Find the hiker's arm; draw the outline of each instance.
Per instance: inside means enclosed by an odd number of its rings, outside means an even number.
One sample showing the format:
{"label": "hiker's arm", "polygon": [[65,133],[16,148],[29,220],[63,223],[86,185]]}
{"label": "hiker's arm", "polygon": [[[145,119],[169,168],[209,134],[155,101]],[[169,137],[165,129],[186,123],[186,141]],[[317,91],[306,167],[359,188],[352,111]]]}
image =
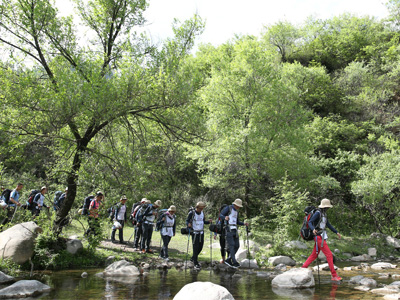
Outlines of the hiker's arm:
{"label": "hiker's arm", "polygon": [[186,223],[187,227],[192,227],[192,224],[190,223],[192,219],[192,216],[194,212],[192,210],[191,213],[190,211],[186,220]]}
{"label": "hiker's arm", "polygon": [[338,238],[341,239],[341,235],[340,234],[329,222],[329,219],[327,222],[327,227],[336,234],[337,234]]}
{"label": "hiker's arm", "polygon": [[16,191],[15,190],[11,192],[9,199],[10,202],[18,206],[20,206],[22,205],[13,198],[17,197],[14,195],[16,195]]}
{"label": "hiker's arm", "polygon": [[313,231],[316,228],[313,225],[313,223],[317,223],[316,222],[320,217],[320,213],[318,210],[311,218],[308,223],[309,228]]}
{"label": "hiker's arm", "polygon": [[[225,220],[229,213],[229,206],[227,206],[221,211],[220,216],[220,218],[221,220]],[[229,221],[229,216],[228,219]]]}

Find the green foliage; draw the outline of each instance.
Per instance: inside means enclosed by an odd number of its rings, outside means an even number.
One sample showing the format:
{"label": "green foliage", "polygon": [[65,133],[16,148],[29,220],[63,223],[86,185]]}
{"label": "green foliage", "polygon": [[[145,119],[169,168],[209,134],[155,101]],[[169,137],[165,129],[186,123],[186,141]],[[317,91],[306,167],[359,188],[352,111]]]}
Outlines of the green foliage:
{"label": "green foliage", "polygon": [[17,276],[20,274],[20,266],[16,263],[15,263],[10,259],[6,259],[0,258],[0,271],[6,274],[7,275],[16,277]]}
{"label": "green foliage", "polygon": [[271,205],[270,210],[273,217],[270,221],[273,223],[274,239],[274,244],[281,244],[285,241],[296,239],[299,235],[304,216],[303,212],[308,203],[308,192],[302,191],[291,181],[290,181],[287,176],[278,181],[273,189],[275,196],[270,199]]}

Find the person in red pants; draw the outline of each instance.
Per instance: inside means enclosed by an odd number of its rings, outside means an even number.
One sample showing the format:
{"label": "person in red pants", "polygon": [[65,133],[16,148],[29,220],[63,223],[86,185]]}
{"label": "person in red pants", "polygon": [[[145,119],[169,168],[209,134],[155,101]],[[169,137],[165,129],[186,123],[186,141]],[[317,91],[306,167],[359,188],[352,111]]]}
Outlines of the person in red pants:
{"label": "person in red pants", "polygon": [[318,256],[320,250],[325,254],[331,273],[333,281],[340,281],[343,279],[338,276],[335,270],[333,262],[333,255],[326,242],[328,238],[326,231],[326,228],[328,228],[335,233],[340,240],[341,236],[340,233],[330,224],[327,218],[327,210],[332,207],[329,199],[322,199],[318,209],[311,218],[308,223],[309,229],[313,230],[315,243],[312,254],[308,258],[303,265],[302,268],[307,268]]}

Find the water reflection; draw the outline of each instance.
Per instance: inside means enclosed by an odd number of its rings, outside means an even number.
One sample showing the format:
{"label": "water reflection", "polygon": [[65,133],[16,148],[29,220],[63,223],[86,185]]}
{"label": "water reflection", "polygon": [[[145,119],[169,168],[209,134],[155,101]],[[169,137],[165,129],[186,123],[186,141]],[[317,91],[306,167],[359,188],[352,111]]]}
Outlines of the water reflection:
{"label": "water reflection", "polygon": [[330,274],[321,276],[321,284],[309,289],[282,289],[272,288],[270,279],[241,271],[235,273],[229,272],[222,272],[218,273],[205,270],[198,272],[171,269],[150,271],[148,275],[143,277],[125,279],[107,278],[100,278],[95,274],[103,270],[86,270],[90,275],[86,278],[81,277],[82,270],[57,272],[45,275],[39,274],[36,279],[51,286],[53,290],[49,293],[40,297],[40,299],[105,299],[109,300],[126,299],[150,300],[157,299],[165,300],[173,298],[183,286],[189,283],[199,281],[209,281],[223,286],[229,290],[236,300],[281,299],[333,300],[348,299],[376,299],[375,295],[362,292],[356,290],[346,282],[340,285],[330,282]]}

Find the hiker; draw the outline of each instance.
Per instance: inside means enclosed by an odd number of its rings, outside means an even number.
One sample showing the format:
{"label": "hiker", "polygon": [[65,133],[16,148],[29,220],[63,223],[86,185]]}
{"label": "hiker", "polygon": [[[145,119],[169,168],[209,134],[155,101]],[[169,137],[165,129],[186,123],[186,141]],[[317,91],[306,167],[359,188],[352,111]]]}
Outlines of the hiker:
{"label": "hiker", "polygon": [[168,246],[170,241],[173,236],[175,236],[176,230],[176,224],[175,219],[176,207],[173,205],[171,205],[166,213],[164,213],[164,218],[163,216],[162,221],[161,236],[163,243],[163,245],[161,250],[160,257],[167,261],[169,260],[168,255]]}
{"label": "hiker", "polygon": [[7,209],[6,217],[3,219],[0,225],[3,226],[9,222],[10,221],[11,221],[17,208],[21,206],[21,204],[19,201],[20,196],[20,192],[23,188],[23,184],[22,183],[18,183],[15,189],[11,191],[7,205],[6,209]]}
{"label": "hiker", "polygon": [[56,211],[60,209],[62,206],[64,200],[66,199],[68,191],[68,187],[66,187],[64,193],[63,192],[59,198],[58,197],[57,203],[54,203],[55,209]]}
{"label": "hiker", "polygon": [[[218,213],[218,220],[216,225],[221,227],[221,232],[219,235],[219,242],[220,246],[221,258],[220,263],[223,264],[225,263],[226,255],[227,252],[229,257],[229,249],[227,249],[226,244],[226,234],[225,223],[223,219],[222,221],[220,215],[223,209],[229,205],[223,204],[225,205],[222,205]],[[218,234],[215,231],[214,236],[214,240],[216,240]]]}
{"label": "hiker", "polygon": [[32,208],[31,212],[34,219],[38,216],[43,208],[43,207],[48,208],[44,203],[45,196],[43,196],[47,193],[47,189],[46,186],[44,186],[40,189],[40,193],[37,193],[33,199]]}
{"label": "hiker", "polygon": [[327,218],[327,210],[332,207],[329,199],[322,199],[318,209],[311,218],[308,223],[309,227],[313,232],[315,236],[315,244],[312,253],[305,262],[301,268],[307,268],[318,256],[320,250],[325,254],[332,276],[331,280],[336,281],[340,281],[343,279],[338,276],[334,267],[333,260],[333,256],[326,242],[328,238],[326,231],[326,226],[337,235],[339,239],[341,239],[341,235],[329,222]]}
{"label": "hiker", "polygon": [[123,231],[124,225],[126,221],[126,213],[127,209],[126,204],[127,199],[125,195],[123,195],[120,199],[120,203],[118,203],[115,207],[114,215],[113,219],[114,223],[112,228],[111,239],[112,243],[116,243],[115,236],[116,231],[118,228],[119,232],[119,242],[120,244],[124,244],[126,243],[123,238]]}
{"label": "hiker", "polygon": [[89,236],[91,232],[93,235],[97,235],[99,233],[100,229],[100,225],[98,221],[99,214],[99,210],[103,205],[103,200],[104,196],[102,192],[98,191],[99,192],[96,192],[95,198],[90,202],[89,209],[88,224],[88,228],[85,234],[85,235]]}
{"label": "hiker", "polygon": [[230,205],[224,208],[221,212],[220,217],[222,221],[223,219],[225,223],[226,237],[226,241],[228,245],[229,253],[228,257],[225,261],[225,264],[231,267],[236,268],[240,267],[240,265],[237,261],[235,256],[239,248],[239,240],[238,225],[243,225],[248,226],[248,223],[244,223],[239,220],[238,214],[238,210],[243,207],[242,200],[240,199],[235,199],[235,201]]}
{"label": "hiker", "polygon": [[137,205],[135,204],[132,208],[131,215],[132,219],[132,223],[135,227],[134,228],[135,233],[134,242],[134,250],[136,251],[140,250],[140,248],[142,237],[142,224],[139,223],[138,224],[136,215],[140,208],[141,208],[150,201],[147,200],[147,198],[142,198],[139,205]]}
{"label": "hiker", "polygon": [[213,221],[210,219],[206,222],[205,217],[203,210],[206,206],[206,204],[200,201],[196,205],[195,209],[190,211],[187,218],[186,223],[190,231],[191,229],[193,234],[192,236],[193,254],[191,260],[194,264],[194,269],[200,271],[201,267],[198,261],[198,256],[203,249],[204,241],[204,224],[209,224]]}
{"label": "hiker", "polygon": [[141,252],[144,253],[149,253],[151,254],[155,252],[150,248],[150,247],[153,230],[153,227],[154,223],[157,213],[158,208],[161,206],[161,200],[157,200],[153,204],[149,203],[149,204],[142,215],[142,218],[140,222],[142,225],[142,233],[143,235],[141,243]]}

